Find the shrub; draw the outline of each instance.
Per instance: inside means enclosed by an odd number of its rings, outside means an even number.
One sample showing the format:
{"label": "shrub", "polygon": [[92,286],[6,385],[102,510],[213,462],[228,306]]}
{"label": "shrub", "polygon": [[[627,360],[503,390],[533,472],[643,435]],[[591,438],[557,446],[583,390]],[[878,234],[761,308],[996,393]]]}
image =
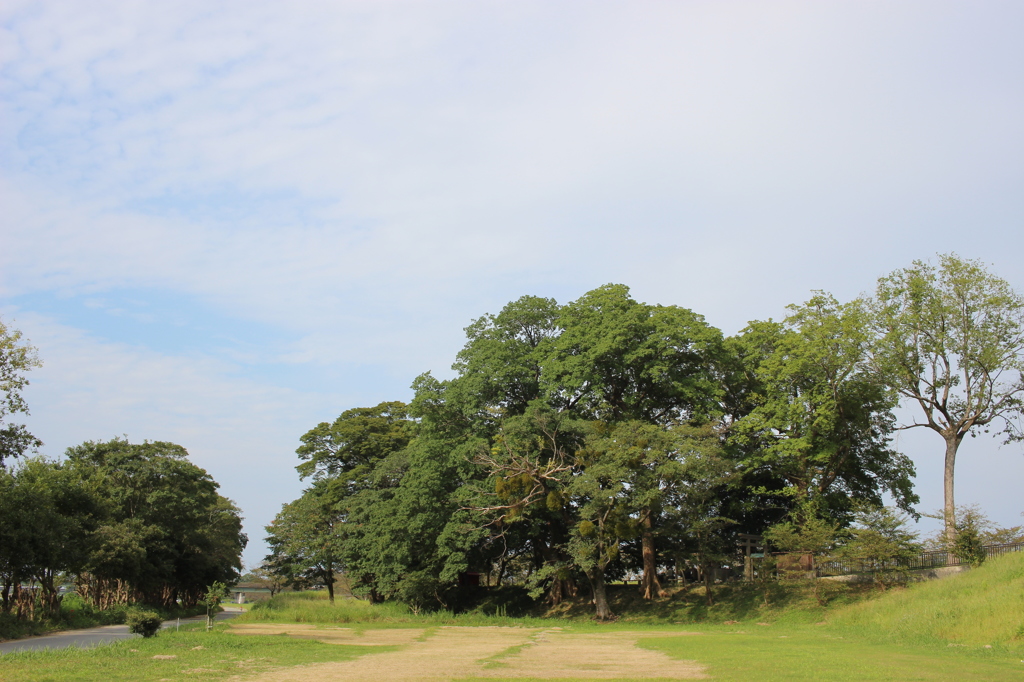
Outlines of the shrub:
{"label": "shrub", "polygon": [[136,634],[140,634],[145,638],[153,637],[157,634],[161,626],[162,622],[160,615],[153,611],[135,610],[131,610],[126,615],[125,621],[129,628],[129,631]]}
{"label": "shrub", "polygon": [[874,582],[883,590],[893,583],[905,581],[907,574],[907,563],[919,554],[922,546],[916,542],[917,535],[906,528],[907,517],[895,509],[890,507],[865,507],[855,512],[856,526],[850,529],[851,540],[840,552],[847,559],[858,561],[873,574]]}
{"label": "shrub", "polygon": [[976,567],[980,566],[986,560],[986,554],[980,534],[980,525],[977,513],[969,508],[963,515],[956,526],[957,533],[952,548],[953,554],[961,563]]}

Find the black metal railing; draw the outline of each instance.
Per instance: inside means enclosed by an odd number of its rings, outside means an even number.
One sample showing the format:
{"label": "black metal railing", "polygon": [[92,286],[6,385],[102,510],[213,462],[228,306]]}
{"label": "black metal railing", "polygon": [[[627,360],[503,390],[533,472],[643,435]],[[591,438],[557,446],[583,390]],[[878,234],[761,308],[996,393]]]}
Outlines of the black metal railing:
{"label": "black metal railing", "polygon": [[[815,562],[816,573],[820,576],[836,576],[890,570],[918,570],[960,565],[964,563],[950,551],[944,550],[925,551],[906,561],[886,563],[872,563],[854,560],[830,559],[823,559]],[[1006,543],[1008,544],[988,545],[984,547],[986,558],[1024,550],[1024,543]]]}

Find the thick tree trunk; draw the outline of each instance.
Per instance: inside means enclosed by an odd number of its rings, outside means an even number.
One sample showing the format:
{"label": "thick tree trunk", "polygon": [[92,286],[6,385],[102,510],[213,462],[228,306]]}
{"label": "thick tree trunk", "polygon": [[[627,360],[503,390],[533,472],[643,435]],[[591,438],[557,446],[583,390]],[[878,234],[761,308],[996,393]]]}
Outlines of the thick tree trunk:
{"label": "thick tree trunk", "polygon": [[663,596],[664,592],[657,576],[657,567],[652,514],[651,510],[647,509],[642,514],[641,532],[643,567],[643,577],[641,581],[641,592],[644,599],[650,599]]}
{"label": "thick tree trunk", "polygon": [[562,576],[555,574],[549,587],[547,601],[552,606],[558,605],[564,600],[575,596],[577,591],[575,582],[571,576],[562,577]]}
{"label": "thick tree trunk", "polygon": [[605,581],[605,567],[597,566],[591,572],[590,577],[593,589],[595,608],[596,612],[595,616],[597,620],[602,621],[612,620],[614,616],[609,606],[607,599]]}
{"label": "thick tree trunk", "polygon": [[[560,575],[560,570],[551,578],[551,582],[548,588],[547,601],[549,605],[556,606],[564,600],[576,596],[577,588],[571,575]],[[567,560],[558,549],[540,541],[538,547],[543,564],[549,566],[566,565]]]}
{"label": "thick tree trunk", "polygon": [[40,584],[41,598],[42,604],[45,610],[51,617],[55,617],[59,615],[62,598],[59,594],[55,584],[55,579],[52,573],[48,572],[37,578]]}
{"label": "thick tree trunk", "polygon": [[503,576],[506,564],[506,559],[503,555],[499,560],[497,564],[497,569],[496,573],[495,586],[499,588],[502,584]]}
{"label": "thick tree trunk", "polygon": [[702,571],[706,594],[706,601],[708,606],[714,606],[712,589],[713,587],[713,569],[706,563],[702,562]]}
{"label": "thick tree trunk", "polygon": [[332,570],[329,569],[325,572],[324,581],[328,591],[329,598],[329,602],[333,605],[335,601],[334,586],[334,574]]}
{"label": "thick tree trunk", "polygon": [[944,472],[944,510],[945,536],[948,547],[952,548],[957,534],[956,526],[954,492],[954,474],[955,460],[958,448],[962,440],[962,436],[944,434],[946,441]]}

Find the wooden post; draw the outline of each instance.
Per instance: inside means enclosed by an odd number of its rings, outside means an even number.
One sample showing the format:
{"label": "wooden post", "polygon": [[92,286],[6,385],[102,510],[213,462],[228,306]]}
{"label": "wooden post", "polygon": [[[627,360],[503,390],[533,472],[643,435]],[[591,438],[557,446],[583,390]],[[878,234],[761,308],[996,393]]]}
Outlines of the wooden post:
{"label": "wooden post", "polygon": [[751,583],[754,579],[754,572],[752,556],[752,551],[764,545],[763,537],[758,535],[738,533],[740,547],[744,550],[744,580]]}

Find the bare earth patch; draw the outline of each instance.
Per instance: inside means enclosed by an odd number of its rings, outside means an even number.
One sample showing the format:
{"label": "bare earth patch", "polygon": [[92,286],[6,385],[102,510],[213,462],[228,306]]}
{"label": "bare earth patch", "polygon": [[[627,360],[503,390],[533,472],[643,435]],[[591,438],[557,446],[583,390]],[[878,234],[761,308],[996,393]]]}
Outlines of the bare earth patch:
{"label": "bare earth patch", "polygon": [[[703,667],[695,662],[672,659],[662,653],[636,647],[637,640],[652,633],[620,632],[581,634],[543,632],[534,638],[535,644],[523,648],[519,653],[500,660],[500,665],[483,676],[507,677],[612,679],[617,678],[657,678],[680,679],[704,678]],[[665,636],[661,632],[655,636]]]}
{"label": "bare earth patch", "polygon": [[442,627],[430,632],[419,629],[366,630],[360,633],[348,628],[318,628],[311,625],[254,624],[232,626],[232,631],[241,634],[285,634],[332,643],[370,646],[387,644],[402,645],[400,650],[366,656],[352,661],[313,664],[268,672],[252,679],[262,682],[308,682],[326,680],[362,681],[415,680],[441,681],[469,677],[589,678],[594,679],[633,678],[690,679],[706,677],[703,666],[693,661],[676,660],[658,652],[637,648],[636,640],[651,636],[665,637],[665,633],[619,631],[606,633],[569,633],[554,629],[491,627]]}

